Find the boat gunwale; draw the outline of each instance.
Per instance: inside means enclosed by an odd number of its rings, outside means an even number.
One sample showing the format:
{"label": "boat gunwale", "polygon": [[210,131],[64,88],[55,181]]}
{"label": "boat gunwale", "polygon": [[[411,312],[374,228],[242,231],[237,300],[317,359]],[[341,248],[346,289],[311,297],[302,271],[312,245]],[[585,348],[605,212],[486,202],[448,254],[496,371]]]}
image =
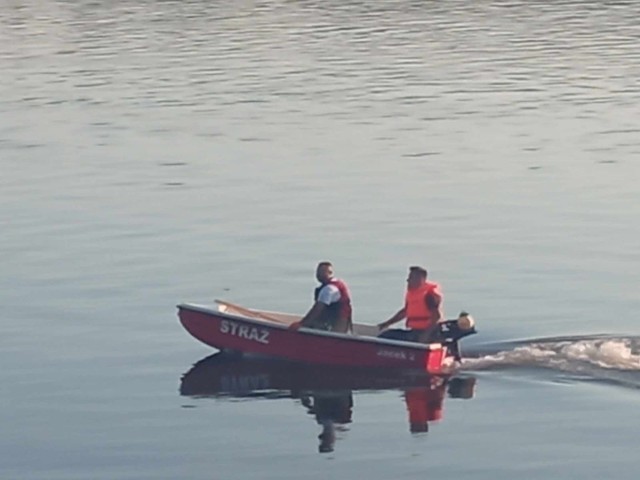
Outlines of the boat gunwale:
{"label": "boat gunwale", "polygon": [[[422,344],[397,340],[387,339],[376,337],[360,336],[301,327],[297,332],[313,336],[318,336],[335,338],[341,340],[362,342],[422,351],[430,351],[445,348],[443,344],[437,343]],[[177,309],[183,309],[201,313],[214,315],[234,320],[238,320],[251,323],[257,326],[268,326],[272,328],[283,330],[289,330],[288,326],[265,319],[261,319],[248,317],[237,314],[232,314],[215,309],[202,305],[186,303],[177,304]],[[284,312],[269,312],[275,314]]]}

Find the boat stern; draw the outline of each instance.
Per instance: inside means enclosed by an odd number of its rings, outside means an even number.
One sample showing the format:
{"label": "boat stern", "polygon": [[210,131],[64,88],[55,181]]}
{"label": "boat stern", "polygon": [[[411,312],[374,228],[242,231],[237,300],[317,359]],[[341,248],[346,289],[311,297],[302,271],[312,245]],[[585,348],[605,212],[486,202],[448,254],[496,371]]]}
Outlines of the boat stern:
{"label": "boat stern", "polygon": [[436,374],[441,373],[448,367],[447,362],[452,358],[446,355],[448,350],[446,346],[439,343],[434,344],[430,344],[428,353],[425,359],[425,371],[431,374]]}

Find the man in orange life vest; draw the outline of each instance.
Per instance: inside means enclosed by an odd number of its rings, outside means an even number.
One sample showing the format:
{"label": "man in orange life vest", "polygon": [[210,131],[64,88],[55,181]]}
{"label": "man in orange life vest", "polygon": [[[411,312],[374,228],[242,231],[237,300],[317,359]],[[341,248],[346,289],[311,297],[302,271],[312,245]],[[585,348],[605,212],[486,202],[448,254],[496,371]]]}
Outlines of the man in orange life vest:
{"label": "man in orange life vest", "polygon": [[[388,320],[377,325],[383,331],[378,337],[391,339],[426,343],[432,340],[438,333],[438,323],[442,317],[441,307],[442,303],[442,295],[438,284],[427,280],[427,272],[424,268],[417,266],[411,266],[407,280],[407,289],[404,307]],[[400,321],[406,317],[407,330],[397,329],[385,330],[390,326]]]}
{"label": "man in orange life vest", "polygon": [[352,316],[351,299],[349,290],[345,282],[334,277],[332,264],[328,262],[319,262],[316,271],[316,278],[322,284],[314,290],[314,304],[304,317],[290,326],[290,329],[297,330],[300,326],[343,333],[347,333],[351,330]]}

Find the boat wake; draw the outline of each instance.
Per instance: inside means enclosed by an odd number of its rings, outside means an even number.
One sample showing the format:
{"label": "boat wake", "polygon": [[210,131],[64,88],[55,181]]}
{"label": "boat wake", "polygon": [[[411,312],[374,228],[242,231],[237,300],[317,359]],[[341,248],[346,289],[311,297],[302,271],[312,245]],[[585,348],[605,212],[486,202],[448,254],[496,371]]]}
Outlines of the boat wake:
{"label": "boat wake", "polygon": [[473,371],[518,368],[539,368],[548,369],[570,375],[583,381],[594,381],[612,383],[640,389],[640,337],[620,337],[600,335],[585,337],[562,337],[485,345],[482,349],[472,353],[465,352],[465,358],[462,365],[463,369]]}

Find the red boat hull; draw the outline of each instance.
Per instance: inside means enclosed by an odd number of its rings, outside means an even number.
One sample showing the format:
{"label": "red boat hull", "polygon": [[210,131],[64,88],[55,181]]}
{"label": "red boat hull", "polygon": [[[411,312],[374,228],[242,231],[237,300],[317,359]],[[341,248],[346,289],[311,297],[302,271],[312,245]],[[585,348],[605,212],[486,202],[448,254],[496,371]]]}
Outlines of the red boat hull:
{"label": "red boat hull", "polygon": [[447,373],[453,361],[447,354],[447,348],[440,344],[424,345],[367,336],[356,336],[309,329],[291,330],[285,325],[267,321],[230,314],[206,307],[185,304],[178,306],[180,320],[185,329],[195,338],[208,345],[221,350],[234,350],[239,352],[260,354],[313,364],[353,367],[389,368],[407,370],[419,370],[429,373]]}

